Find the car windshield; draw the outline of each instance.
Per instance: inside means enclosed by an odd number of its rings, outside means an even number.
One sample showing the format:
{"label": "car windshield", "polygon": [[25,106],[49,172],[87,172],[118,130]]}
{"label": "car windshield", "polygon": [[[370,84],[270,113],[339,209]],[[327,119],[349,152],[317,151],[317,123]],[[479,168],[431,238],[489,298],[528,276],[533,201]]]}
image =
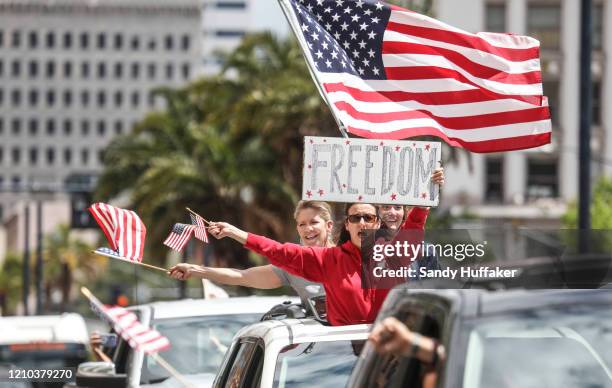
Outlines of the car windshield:
{"label": "car windshield", "polygon": [[[168,338],[171,344],[169,349],[158,354],[181,374],[215,374],[221,363],[224,355],[236,332],[244,326],[258,321],[262,314],[238,314],[232,315],[206,316],[159,320],[155,322],[155,329]],[[141,377],[141,383],[153,383],[163,381],[169,377],[168,372],[164,369],[150,356],[145,355]]]}
{"label": "car windshield", "polygon": [[504,316],[472,325],[469,330],[463,387],[468,388],[493,387],[497,388],[512,387],[530,388],[563,387],[581,388],[612,387],[612,310],[599,306],[577,306],[571,308],[530,311],[520,315]]}
{"label": "car windshield", "polygon": [[277,361],[275,373],[274,386],[280,388],[312,387],[315,382],[318,388],[337,388],[345,386],[365,341],[361,340],[343,340],[338,341],[314,342],[287,346],[280,353]]}

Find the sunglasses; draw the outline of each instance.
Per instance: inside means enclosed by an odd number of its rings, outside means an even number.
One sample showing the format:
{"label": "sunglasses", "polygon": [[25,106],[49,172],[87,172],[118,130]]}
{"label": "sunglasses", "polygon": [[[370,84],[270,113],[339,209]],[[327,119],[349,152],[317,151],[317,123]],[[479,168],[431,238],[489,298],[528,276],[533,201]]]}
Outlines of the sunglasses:
{"label": "sunglasses", "polygon": [[365,223],[371,223],[375,222],[378,218],[376,215],[370,214],[352,214],[354,215],[349,215],[347,218],[348,222],[354,224],[358,223],[363,219]]}

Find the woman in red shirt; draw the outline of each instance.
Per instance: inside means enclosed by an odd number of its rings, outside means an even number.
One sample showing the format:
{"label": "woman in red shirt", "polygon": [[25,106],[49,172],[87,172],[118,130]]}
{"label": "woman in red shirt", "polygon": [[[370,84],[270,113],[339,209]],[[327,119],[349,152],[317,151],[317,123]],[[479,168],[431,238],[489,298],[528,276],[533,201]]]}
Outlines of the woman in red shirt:
{"label": "woman in red shirt", "polygon": [[[385,289],[362,289],[362,277],[361,238],[367,229],[377,229],[381,226],[376,207],[372,204],[354,203],[348,205],[345,212],[344,231],[345,242],[342,235],[337,247],[306,247],[290,243],[282,243],[241,230],[232,225],[222,222],[211,223],[209,232],[217,238],[231,237],[249,249],[268,258],[271,263],[295,275],[323,284],[327,297],[327,318],[332,325],[347,325],[373,322],[389,290]],[[401,228],[423,229],[429,209],[416,207],[409,214]]]}

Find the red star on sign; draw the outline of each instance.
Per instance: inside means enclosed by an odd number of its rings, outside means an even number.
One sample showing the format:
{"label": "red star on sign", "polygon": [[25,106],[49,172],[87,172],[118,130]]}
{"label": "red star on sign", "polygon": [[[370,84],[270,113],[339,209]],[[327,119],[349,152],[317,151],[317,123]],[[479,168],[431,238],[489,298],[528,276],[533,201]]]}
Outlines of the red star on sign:
{"label": "red star on sign", "polygon": [[395,149],[395,150],[399,152],[401,148],[400,146],[396,146]]}
{"label": "red star on sign", "polygon": [[413,143],[413,147],[416,147],[416,143]]}
{"label": "red star on sign", "polygon": [[358,197],[358,201],[362,201],[363,197],[361,195]]}
{"label": "red star on sign", "polygon": [[323,189],[319,189],[318,192],[320,196],[323,196],[324,192],[324,190]]}
{"label": "red star on sign", "polygon": [[430,150],[430,146],[428,143],[425,147],[425,148],[428,152]]}
{"label": "red star on sign", "polygon": [[427,195],[424,191],[421,195],[421,196],[424,200],[427,196]]}
{"label": "red star on sign", "polygon": [[308,164],[307,168],[310,169],[312,168],[312,165],[310,164]]}
{"label": "red star on sign", "polygon": [[350,140],[346,140],[345,144],[348,145],[350,144]]}
{"label": "red star on sign", "polygon": [[314,142],[311,138],[309,141],[312,145]]}
{"label": "red star on sign", "polygon": [[395,193],[391,195],[391,199],[394,200],[396,200],[397,196],[397,193],[396,195]]}
{"label": "red star on sign", "polygon": [[346,184],[342,184],[342,187],[345,188],[347,187]]}
{"label": "red star on sign", "polygon": [[312,196],[312,192],[311,191],[307,191],[306,194],[308,197],[309,198],[313,197]]}
{"label": "red star on sign", "polygon": [[381,141],[380,144],[380,146],[384,146],[384,142]]}

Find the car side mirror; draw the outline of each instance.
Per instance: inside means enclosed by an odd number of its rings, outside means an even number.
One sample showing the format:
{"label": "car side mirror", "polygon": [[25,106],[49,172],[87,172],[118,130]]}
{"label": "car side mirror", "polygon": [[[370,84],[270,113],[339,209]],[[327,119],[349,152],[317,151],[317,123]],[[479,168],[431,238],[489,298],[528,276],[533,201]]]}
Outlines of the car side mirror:
{"label": "car side mirror", "polygon": [[111,362],[86,362],[79,365],[76,375],[76,385],[79,387],[102,388],[113,387],[125,387],[127,384],[127,374],[116,374],[115,365]]}

